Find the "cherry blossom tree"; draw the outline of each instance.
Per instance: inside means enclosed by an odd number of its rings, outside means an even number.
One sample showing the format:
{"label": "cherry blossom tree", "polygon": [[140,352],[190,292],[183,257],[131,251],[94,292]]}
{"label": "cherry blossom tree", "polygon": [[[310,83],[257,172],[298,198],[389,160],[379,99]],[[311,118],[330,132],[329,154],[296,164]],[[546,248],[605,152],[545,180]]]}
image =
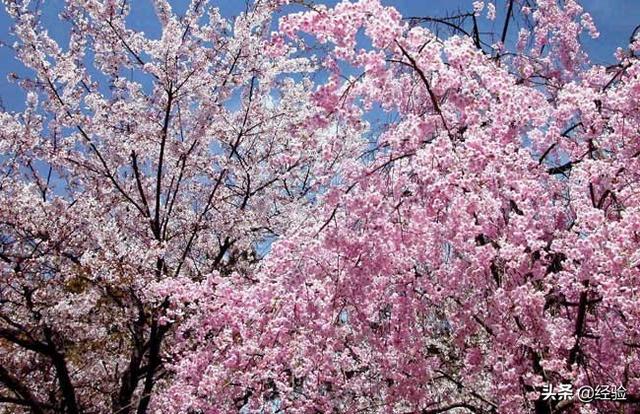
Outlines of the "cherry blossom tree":
{"label": "cherry blossom tree", "polygon": [[224,18],[214,6],[203,0],[192,1],[183,17],[175,14],[167,0],[153,1],[161,30],[160,38],[152,38],[127,26],[130,2],[119,0],[68,0],[60,14],[61,24],[69,26],[69,37],[63,42],[50,37],[41,20],[40,2],[5,0],[4,7],[14,21],[12,49],[25,68],[24,73],[8,75],[27,94],[24,112],[0,112],[0,413],[148,413],[153,395],[174,377],[167,367],[176,327],[198,303],[202,283],[208,284],[212,273],[223,277],[239,271],[247,284],[269,241],[300,221],[323,189],[328,187],[345,161],[353,162],[359,156],[361,121],[329,115],[316,101],[312,77],[316,63],[296,50],[281,34],[270,32],[271,22],[280,5],[277,1],[257,1],[231,22]]}
{"label": "cherry blossom tree", "polygon": [[[617,64],[606,67],[591,64],[580,43],[581,35],[599,36],[592,19],[575,0],[470,1],[468,14],[404,17],[378,0],[344,1],[331,8],[312,3],[255,0],[232,22],[205,0],[192,0],[183,16],[173,13],[168,0],[153,0],[162,36],[154,39],[128,26],[129,2],[121,0],[68,0],[59,16],[70,32],[64,41],[51,38],[41,20],[40,2],[4,0],[5,8],[15,22],[13,50],[26,69],[8,77],[26,92],[25,110],[0,113],[0,412],[15,413],[216,413],[239,412],[334,413],[487,413],[634,412],[640,403],[640,194],[638,187],[640,164],[640,39],[636,29],[627,48],[616,51]],[[589,404],[574,398],[546,399],[548,388],[606,387],[610,394]],[[487,35],[487,22],[500,29]]]}
{"label": "cherry blossom tree", "polygon": [[[182,413],[255,412],[317,413],[593,413],[636,412],[640,402],[640,194],[639,190],[640,152],[640,38],[634,32],[628,49],[617,49],[615,66],[593,66],[579,44],[582,33],[599,36],[591,18],[575,0],[507,1],[498,33],[493,37],[481,35],[482,19],[496,19],[496,3],[475,2],[469,14],[446,18],[422,17],[404,19],[393,7],[385,7],[377,0],[362,0],[329,7],[316,5],[280,20],[279,28],[286,41],[306,45],[329,77],[317,86],[316,99],[326,117],[336,115],[348,125],[382,112],[390,121],[362,133],[372,143],[357,163],[346,164],[304,221],[296,222],[277,242],[246,284],[242,270],[228,275],[214,272],[200,287],[198,307],[176,332],[173,363],[174,381],[157,400],[159,408]],[[544,397],[545,386],[574,389],[609,386],[614,393],[591,403]],[[452,36],[437,36],[432,26],[452,28]],[[193,303],[192,298],[182,298],[183,308]],[[509,28],[515,18],[526,24]]]}

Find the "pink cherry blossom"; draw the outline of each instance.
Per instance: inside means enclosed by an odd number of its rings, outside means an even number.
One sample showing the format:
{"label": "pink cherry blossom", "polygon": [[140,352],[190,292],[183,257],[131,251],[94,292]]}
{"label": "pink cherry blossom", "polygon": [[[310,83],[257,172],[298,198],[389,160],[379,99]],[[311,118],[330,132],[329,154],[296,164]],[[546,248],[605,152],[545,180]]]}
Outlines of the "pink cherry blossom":
{"label": "pink cherry blossom", "polygon": [[[396,9],[378,0],[343,1],[333,6],[283,1],[255,1],[231,21],[206,1],[192,0],[181,17],[167,0],[153,1],[161,34],[154,38],[129,26],[130,3],[113,0],[68,0],[59,16],[71,30],[64,42],[50,37],[33,2],[5,0],[5,9],[13,20],[14,52],[26,70],[9,78],[26,94],[24,110],[0,114],[0,413],[431,413],[553,413],[636,412],[640,399],[640,100],[639,40],[617,49],[615,66],[593,65],[579,40],[583,34],[599,35],[592,18],[576,0],[506,1],[506,22],[496,21],[496,2],[470,2],[466,20],[449,35],[430,19],[404,19]],[[583,402],[543,398],[545,387],[596,387],[602,385],[625,387],[624,398]],[[478,30],[478,21],[498,31],[493,35]]]}

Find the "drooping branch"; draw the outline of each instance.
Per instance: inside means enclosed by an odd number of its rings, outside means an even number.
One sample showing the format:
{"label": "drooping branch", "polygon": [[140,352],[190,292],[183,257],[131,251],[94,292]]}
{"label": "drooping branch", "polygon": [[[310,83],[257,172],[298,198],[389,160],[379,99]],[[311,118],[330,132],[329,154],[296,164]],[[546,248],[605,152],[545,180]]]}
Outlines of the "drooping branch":
{"label": "drooping branch", "polygon": [[430,83],[426,77],[425,73],[418,65],[414,58],[404,49],[400,43],[396,41],[397,46],[399,47],[405,57],[409,60],[410,64],[409,66],[413,68],[418,74],[420,78],[425,86],[435,111],[439,116],[445,128],[448,132],[451,138],[451,133],[447,124],[447,122],[441,109],[439,101],[432,89]]}
{"label": "drooping branch", "polygon": [[501,36],[501,43],[504,45],[507,36],[509,24],[513,10],[514,0],[509,0],[509,2],[506,17],[505,15],[505,20]]}

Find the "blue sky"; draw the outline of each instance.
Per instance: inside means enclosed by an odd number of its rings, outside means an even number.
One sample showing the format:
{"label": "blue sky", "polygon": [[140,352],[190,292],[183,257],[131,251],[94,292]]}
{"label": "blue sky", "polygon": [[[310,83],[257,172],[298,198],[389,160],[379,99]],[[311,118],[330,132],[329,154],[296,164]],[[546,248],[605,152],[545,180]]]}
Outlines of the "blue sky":
{"label": "blue sky", "polygon": [[[585,37],[584,43],[594,63],[604,64],[614,62],[613,53],[618,46],[626,47],[631,31],[640,23],[640,0],[582,0],[583,7],[591,13],[601,33],[601,37],[595,40]],[[405,16],[441,16],[452,14],[459,10],[466,11],[471,9],[472,0],[382,0],[385,4],[394,6]],[[15,86],[8,83],[6,77],[9,72],[24,73],[19,63],[15,61],[12,52],[6,47],[0,47],[0,97],[4,106],[8,111],[23,109],[24,96]],[[133,6],[129,21],[132,28],[143,31],[154,38],[160,34],[150,0],[129,0]],[[57,39],[65,39],[68,27],[57,20],[57,13],[64,4],[64,0],[45,0],[43,20],[50,34]],[[221,8],[222,15],[232,18],[244,9],[244,0],[212,0],[211,3]],[[10,35],[11,21],[4,10],[0,5],[0,41],[10,44],[14,41]],[[498,32],[502,29],[505,0],[493,0],[497,3],[498,16],[493,27],[487,26],[482,29]],[[172,4],[178,13],[182,12],[188,4],[188,0],[172,0]],[[336,0],[322,1],[316,0],[315,3],[336,4]]]}

